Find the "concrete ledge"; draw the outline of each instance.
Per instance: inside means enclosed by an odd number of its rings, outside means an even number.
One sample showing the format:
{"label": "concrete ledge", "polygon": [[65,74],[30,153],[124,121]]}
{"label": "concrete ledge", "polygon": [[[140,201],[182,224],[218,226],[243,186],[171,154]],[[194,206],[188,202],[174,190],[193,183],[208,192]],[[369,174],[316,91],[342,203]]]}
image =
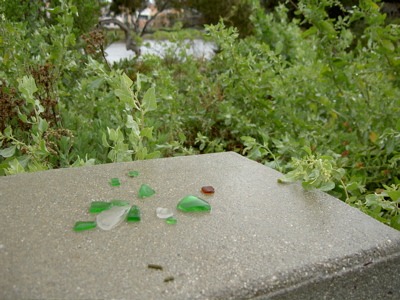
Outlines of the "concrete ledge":
{"label": "concrete ledge", "polygon": [[[298,185],[281,185],[277,183],[280,173],[233,153],[216,154],[111,164],[80,168],[55,170],[0,178],[0,226],[2,230],[0,238],[0,299],[253,299],[400,299],[400,233],[380,223],[327,194],[316,191],[306,192]],[[75,221],[95,219],[86,211],[93,200],[125,199],[142,209],[142,221],[137,224],[125,223],[110,231],[95,230],[77,233],[72,230]],[[189,214],[177,212],[178,224],[169,226],[155,216],[155,209],[159,206],[175,209],[177,202],[188,194],[198,195],[209,201],[212,207],[211,213]],[[157,192],[155,196],[142,200],[137,199],[137,192],[142,182],[151,185]],[[217,190],[213,196],[201,196],[200,187],[211,184]],[[119,177],[123,184],[119,187],[111,187],[107,183],[111,177]],[[140,177],[130,178],[125,175],[129,170],[139,170]],[[163,270],[148,269],[148,263],[161,265]]]}

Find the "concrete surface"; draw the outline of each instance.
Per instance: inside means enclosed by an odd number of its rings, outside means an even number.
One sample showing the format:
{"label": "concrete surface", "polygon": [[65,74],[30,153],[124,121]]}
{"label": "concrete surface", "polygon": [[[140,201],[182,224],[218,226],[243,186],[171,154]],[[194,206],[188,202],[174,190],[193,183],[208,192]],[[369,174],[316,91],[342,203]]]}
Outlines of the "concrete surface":
{"label": "concrete surface", "polygon": [[[326,194],[319,192],[306,192],[298,184],[281,185],[276,182],[282,174],[233,153],[207,155],[161,159],[47,171],[0,178],[0,299],[331,299],[400,299],[400,233],[382,224]],[[125,199],[142,209],[142,221],[137,224],[124,223],[110,231],[95,230],[75,233],[72,228],[76,221],[94,220],[94,216],[86,212],[92,200]],[[201,196],[200,190],[203,185],[213,185],[216,191],[213,196],[202,196],[211,203],[212,213],[187,214],[174,210],[180,198],[190,194]],[[173,208],[179,221],[176,225],[169,225],[155,216],[157,206]],[[147,199],[138,199],[137,190],[143,182],[156,189],[156,195]],[[119,177],[123,184],[119,187],[112,187],[107,183],[111,177]],[[125,175],[129,170],[139,170],[140,177],[130,178]],[[161,265],[162,270],[148,268],[148,264]]]}

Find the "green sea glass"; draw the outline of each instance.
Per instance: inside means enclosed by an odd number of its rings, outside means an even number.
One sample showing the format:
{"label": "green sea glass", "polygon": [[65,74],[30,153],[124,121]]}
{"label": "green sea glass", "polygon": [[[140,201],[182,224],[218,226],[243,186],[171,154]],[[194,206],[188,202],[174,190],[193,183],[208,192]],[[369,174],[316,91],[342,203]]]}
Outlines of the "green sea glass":
{"label": "green sea glass", "polygon": [[83,231],[91,229],[96,228],[96,225],[97,226],[95,221],[79,221],[75,223],[73,230],[78,232],[79,231]]}
{"label": "green sea glass", "polygon": [[92,213],[99,213],[105,210],[106,210],[110,209],[113,205],[113,204],[109,202],[99,201],[93,201],[90,206],[89,208],[89,212]]}
{"label": "green sea glass", "polygon": [[127,215],[127,219],[126,217],[127,222],[139,222],[141,220],[140,211],[138,207],[139,206],[133,205],[130,209]]}
{"label": "green sea glass", "polygon": [[192,195],[189,195],[181,199],[176,208],[184,212],[200,212],[211,211],[211,207],[209,203],[206,201],[196,196]]}
{"label": "green sea glass", "polygon": [[166,218],[165,221],[167,224],[175,224],[177,223],[177,219],[174,217],[168,217],[170,218]]}
{"label": "green sea glass", "polygon": [[112,201],[111,199],[111,204],[114,206],[127,206],[131,205],[129,203],[129,201],[114,199]]}
{"label": "green sea glass", "polygon": [[155,194],[155,190],[154,190],[149,186],[145,184],[142,184],[140,188],[138,193],[138,197],[142,199],[143,198],[149,197]]}
{"label": "green sea glass", "polygon": [[109,185],[116,187],[116,186],[120,186],[121,184],[119,178],[111,178],[109,183],[111,184]]}
{"label": "green sea glass", "polygon": [[139,172],[137,171],[129,171],[128,174],[129,177],[135,177],[139,176]]}

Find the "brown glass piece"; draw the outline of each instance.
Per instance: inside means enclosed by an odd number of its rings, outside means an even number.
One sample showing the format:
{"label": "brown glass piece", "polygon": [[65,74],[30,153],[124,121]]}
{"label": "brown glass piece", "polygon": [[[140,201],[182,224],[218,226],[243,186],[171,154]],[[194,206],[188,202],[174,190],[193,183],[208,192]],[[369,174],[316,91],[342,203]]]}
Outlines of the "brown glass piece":
{"label": "brown glass piece", "polygon": [[205,194],[213,194],[215,191],[213,187],[211,186],[204,186],[201,188],[201,192]]}

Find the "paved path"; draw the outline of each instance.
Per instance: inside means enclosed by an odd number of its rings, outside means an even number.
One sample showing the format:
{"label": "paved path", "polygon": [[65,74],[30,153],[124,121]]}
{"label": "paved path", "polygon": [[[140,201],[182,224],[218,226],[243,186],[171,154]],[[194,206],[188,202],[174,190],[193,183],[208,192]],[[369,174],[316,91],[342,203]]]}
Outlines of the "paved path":
{"label": "paved path", "polygon": [[[216,154],[111,164],[88,167],[55,170],[0,178],[0,299],[253,299],[400,299],[400,233],[382,224],[326,194],[318,192],[306,192],[298,184],[282,185],[277,183],[280,173],[233,153]],[[142,209],[142,221],[137,224],[124,223],[109,232],[96,229],[76,233],[71,229],[76,221],[95,219],[86,211],[93,200],[125,199]],[[177,201],[189,194],[201,196],[213,206],[210,213],[189,214],[176,211]],[[175,225],[169,225],[155,216],[157,206],[172,208],[179,222]],[[143,182],[156,189],[156,194],[148,199],[138,199],[137,192]],[[213,196],[202,196],[200,187],[211,184],[216,190]],[[114,177],[121,178],[121,187],[111,187],[107,182]],[[131,169],[141,173],[136,179],[125,176]],[[149,264],[160,265],[162,270],[149,268]]]}
{"label": "paved path", "polygon": [[[164,57],[167,53],[171,52],[175,54],[179,57],[179,53],[183,51],[188,54],[198,58],[211,59],[214,54],[213,50],[215,46],[213,43],[202,41],[204,40],[197,39],[190,41],[186,41],[185,45],[187,48],[178,47],[176,43],[166,41],[144,40],[143,45],[140,47],[142,56],[149,54],[156,55],[162,57]],[[107,60],[112,63],[116,62],[122,59],[132,59],[136,54],[131,50],[126,50],[125,43],[121,42],[117,42],[110,45],[105,51],[107,55]]]}

